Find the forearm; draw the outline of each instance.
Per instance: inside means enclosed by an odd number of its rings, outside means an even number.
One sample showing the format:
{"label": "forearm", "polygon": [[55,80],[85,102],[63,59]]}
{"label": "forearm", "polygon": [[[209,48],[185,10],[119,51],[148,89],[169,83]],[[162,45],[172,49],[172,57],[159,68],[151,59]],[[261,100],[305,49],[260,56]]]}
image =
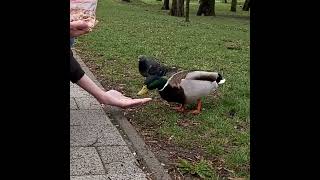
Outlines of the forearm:
{"label": "forearm", "polygon": [[102,98],[104,93],[106,92],[99,87],[85,74],[84,74],[82,78],[78,81],[75,83],[78,85],[89,93],[93,96],[100,102],[102,102]]}
{"label": "forearm", "polygon": [[70,51],[70,68],[71,74],[70,74],[72,83],[75,83],[92,95],[99,101],[101,101],[101,97],[104,92],[101,88],[96,85],[85,73],[78,62],[77,61],[73,56],[73,54],[71,50]]}

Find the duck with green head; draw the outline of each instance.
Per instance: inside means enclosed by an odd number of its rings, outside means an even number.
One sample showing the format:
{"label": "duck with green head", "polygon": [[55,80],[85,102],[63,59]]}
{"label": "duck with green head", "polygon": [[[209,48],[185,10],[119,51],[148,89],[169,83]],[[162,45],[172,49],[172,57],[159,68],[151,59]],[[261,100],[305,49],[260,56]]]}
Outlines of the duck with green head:
{"label": "duck with green head", "polygon": [[142,95],[146,94],[150,90],[157,89],[162,99],[166,100],[168,102],[175,102],[181,104],[181,105],[177,110],[181,112],[185,112],[185,105],[193,103],[197,103],[197,108],[191,112],[194,114],[198,114],[201,112],[202,106],[201,98],[204,97],[213,92],[219,87],[219,85],[224,83],[225,81],[220,73],[215,72],[201,71],[180,71],[171,76],[169,79],[163,76],[156,75],[147,77],[144,83],[143,88],[139,91],[138,95]]}

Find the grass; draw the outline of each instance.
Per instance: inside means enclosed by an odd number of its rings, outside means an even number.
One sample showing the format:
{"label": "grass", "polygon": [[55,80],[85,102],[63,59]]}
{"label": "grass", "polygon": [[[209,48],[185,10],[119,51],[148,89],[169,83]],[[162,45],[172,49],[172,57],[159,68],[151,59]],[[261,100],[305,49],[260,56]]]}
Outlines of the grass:
{"label": "grass", "polygon": [[[249,148],[250,132],[249,104],[250,88],[249,48],[250,44],[249,33],[249,12],[243,12],[238,6],[238,13],[230,12],[230,4],[216,2],[216,17],[195,17],[198,5],[196,1],[191,1],[190,10],[190,23],[184,22],[185,18],[172,17],[168,15],[168,11],[161,11],[161,2],[153,0],[144,0],[140,1],[134,0],[130,3],[125,3],[118,0],[99,0],[97,15],[99,23],[95,30],[87,36],[80,37],[77,41],[76,48],[87,64],[95,67],[95,72],[103,83],[116,87],[121,87],[125,94],[134,97],[142,86],[143,80],[138,72],[137,63],[137,57],[142,54],[156,57],[163,63],[170,65],[175,65],[185,69],[194,69],[213,70],[223,72],[226,82],[215,95],[204,98],[203,112],[197,116],[179,114],[171,110],[167,103],[160,100],[156,91],[149,94],[155,100],[136,112],[131,112],[132,120],[137,127],[144,130],[151,130],[154,136],[161,139],[169,139],[177,146],[189,149],[198,149],[204,152],[203,156],[207,159],[218,158],[223,166],[235,172],[232,176],[249,178],[250,168]],[[212,167],[217,170],[217,165]],[[180,125],[182,121],[187,123]]]}
{"label": "grass", "polygon": [[186,174],[187,173],[198,176],[205,179],[217,179],[217,176],[212,169],[212,168],[209,164],[209,163],[204,160],[202,160],[197,163],[193,164],[186,160],[182,159],[181,159],[179,163],[178,167],[182,173]]}

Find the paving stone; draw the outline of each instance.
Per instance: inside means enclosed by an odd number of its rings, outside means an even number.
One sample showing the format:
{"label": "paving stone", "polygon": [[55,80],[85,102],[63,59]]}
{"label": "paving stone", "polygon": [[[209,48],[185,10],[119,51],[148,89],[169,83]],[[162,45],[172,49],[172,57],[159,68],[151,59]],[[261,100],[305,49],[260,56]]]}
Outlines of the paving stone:
{"label": "paving stone", "polygon": [[98,109],[96,110],[102,109],[101,105],[100,104],[95,98],[89,97],[75,97],[75,100],[77,104],[79,109]]}
{"label": "paving stone", "polygon": [[71,126],[76,125],[94,125],[105,126],[103,125],[109,126],[113,126],[112,122],[110,120],[107,116],[105,112],[101,109],[97,110],[70,110],[70,124]]}
{"label": "paving stone", "polygon": [[75,99],[72,97],[70,97],[70,110],[74,110],[78,109]]}
{"label": "paving stone", "polygon": [[113,126],[97,126],[91,125],[93,126],[70,126],[70,145],[74,147],[75,146],[80,146],[84,147],[91,146],[96,146],[117,145],[126,145],[125,141],[123,139],[117,129]]}
{"label": "paving stone", "polygon": [[108,178],[111,180],[147,180],[146,175],[143,173],[136,173],[134,174],[108,174]]}
{"label": "paving stone", "polygon": [[70,180],[111,180],[107,177],[109,176],[103,175],[92,175],[90,176],[71,176]]}
{"label": "paving stone", "polygon": [[114,162],[136,162],[136,160],[132,153],[127,146],[105,146],[101,147],[98,147],[97,150],[104,164],[108,164]]}
{"label": "paving stone", "polygon": [[103,163],[102,163],[98,154],[95,148],[93,147],[71,147],[70,152],[70,168],[71,174],[72,176],[83,175],[101,175],[106,173],[103,167]]}
{"label": "paving stone", "polygon": [[137,163],[131,162],[112,162],[114,163],[104,164],[107,170],[107,173],[110,174],[118,174],[116,175],[123,174],[136,174],[143,173],[143,171],[135,164]]}

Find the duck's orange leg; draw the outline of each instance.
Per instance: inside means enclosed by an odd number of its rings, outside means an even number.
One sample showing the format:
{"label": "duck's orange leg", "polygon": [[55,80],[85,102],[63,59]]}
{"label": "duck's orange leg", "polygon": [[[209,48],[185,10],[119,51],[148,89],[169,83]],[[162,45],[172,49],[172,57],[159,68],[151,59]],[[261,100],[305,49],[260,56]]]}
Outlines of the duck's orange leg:
{"label": "duck's orange leg", "polygon": [[190,112],[193,114],[196,115],[200,113],[202,109],[202,103],[201,99],[198,99],[197,102],[197,109]]}

